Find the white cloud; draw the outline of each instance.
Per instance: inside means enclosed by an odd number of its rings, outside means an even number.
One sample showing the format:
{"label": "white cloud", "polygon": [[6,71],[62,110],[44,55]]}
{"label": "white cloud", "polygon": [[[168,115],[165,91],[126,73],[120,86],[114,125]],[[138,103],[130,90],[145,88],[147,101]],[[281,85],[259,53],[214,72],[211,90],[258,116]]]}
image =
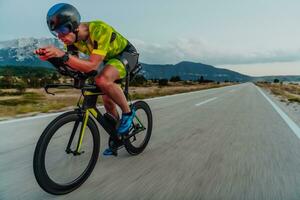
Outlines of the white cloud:
{"label": "white cloud", "polygon": [[289,62],[300,61],[300,49],[286,50],[279,50],[281,49],[271,50],[252,51],[246,50],[237,52],[231,49],[225,49],[221,47],[216,47],[207,43],[207,42],[197,39],[193,39],[189,38],[187,39],[179,39],[175,41],[170,42],[164,45],[156,44],[155,43],[151,44],[145,42],[141,40],[135,39],[130,40],[137,48],[141,55],[140,56],[142,62],[150,63],[169,64],[173,64],[185,60],[206,63],[216,65],[241,64],[269,63],[280,62]]}

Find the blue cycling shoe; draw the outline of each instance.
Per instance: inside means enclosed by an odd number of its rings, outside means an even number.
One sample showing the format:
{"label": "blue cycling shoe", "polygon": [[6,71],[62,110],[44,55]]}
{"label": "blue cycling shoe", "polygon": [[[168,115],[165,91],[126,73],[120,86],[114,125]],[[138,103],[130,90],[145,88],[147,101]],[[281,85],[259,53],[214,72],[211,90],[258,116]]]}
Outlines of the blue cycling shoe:
{"label": "blue cycling shoe", "polygon": [[121,122],[118,128],[117,129],[117,133],[120,135],[124,135],[128,133],[132,125],[133,119],[135,116],[135,109],[132,109],[130,113],[123,113],[121,118]]}
{"label": "blue cycling shoe", "polygon": [[108,156],[115,155],[115,153],[109,148],[105,149],[105,151],[103,153],[104,156]]}

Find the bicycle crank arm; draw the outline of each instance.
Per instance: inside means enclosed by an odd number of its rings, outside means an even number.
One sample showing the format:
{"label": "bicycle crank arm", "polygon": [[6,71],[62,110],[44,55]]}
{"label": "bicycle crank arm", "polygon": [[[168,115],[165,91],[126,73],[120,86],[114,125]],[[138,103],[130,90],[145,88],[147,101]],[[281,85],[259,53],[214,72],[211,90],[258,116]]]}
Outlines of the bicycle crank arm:
{"label": "bicycle crank arm", "polygon": [[147,128],[142,128],[134,130],[131,134],[127,135],[124,136],[123,139],[128,139],[136,135],[142,131],[146,129]]}
{"label": "bicycle crank arm", "polygon": [[74,156],[80,155],[84,153],[84,151],[79,152],[75,151],[77,150],[73,151],[71,149],[67,149],[66,152],[68,154],[72,153]]}

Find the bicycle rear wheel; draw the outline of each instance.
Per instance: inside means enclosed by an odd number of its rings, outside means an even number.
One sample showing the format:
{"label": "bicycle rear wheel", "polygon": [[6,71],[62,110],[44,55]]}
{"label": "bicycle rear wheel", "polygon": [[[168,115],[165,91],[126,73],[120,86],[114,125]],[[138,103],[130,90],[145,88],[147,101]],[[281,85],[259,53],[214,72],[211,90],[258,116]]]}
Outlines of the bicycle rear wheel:
{"label": "bicycle rear wheel", "polygon": [[[93,120],[90,117],[87,122],[87,126],[85,129],[85,133],[82,141],[80,150],[81,154],[77,155],[74,152],[77,146],[83,119],[80,114],[75,111],[72,111],[64,114],[58,117],[49,124],[40,137],[35,150],[33,162],[34,173],[38,183],[46,192],[57,195],[65,194],[74,190],[84,183],[93,170],[98,158],[100,146],[100,138],[98,129]],[[70,149],[67,149],[68,143],[70,143]]]}
{"label": "bicycle rear wheel", "polygon": [[[133,129],[129,132],[129,138],[124,140],[124,144],[126,149],[129,154],[133,155],[137,155],[144,151],[150,139],[152,131],[152,115],[151,110],[149,106],[146,102],[142,101],[138,101],[133,104],[133,108],[135,106],[136,114],[133,121]],[[130,137],[131,134],[132,135],[133,134],[134,135]]]}

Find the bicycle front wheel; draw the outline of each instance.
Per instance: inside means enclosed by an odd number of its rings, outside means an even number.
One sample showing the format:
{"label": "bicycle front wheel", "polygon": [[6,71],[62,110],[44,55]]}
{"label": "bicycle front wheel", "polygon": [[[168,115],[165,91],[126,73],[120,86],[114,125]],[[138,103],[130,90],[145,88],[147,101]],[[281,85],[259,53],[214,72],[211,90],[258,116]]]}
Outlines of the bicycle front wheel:
{"label": "bicycle front wheel", "polygon": [[[83,121],[83,117],[77,111],[73,111],[64,114],[58,117],[48,125],[48,126],[44,131],[39,139],[34,153],[33,166],[36,179],[38,183],[46,192],[57,195],[69,193],[79,187],[83,183],[84,183],[93,170],[98,158],[100,146],[100,138],[98,129],[92,118],[88,118],[84,135],[82,138],[81,143],[79,138]],[[81,144],[79,154],[75,151],[79,143]]]}

